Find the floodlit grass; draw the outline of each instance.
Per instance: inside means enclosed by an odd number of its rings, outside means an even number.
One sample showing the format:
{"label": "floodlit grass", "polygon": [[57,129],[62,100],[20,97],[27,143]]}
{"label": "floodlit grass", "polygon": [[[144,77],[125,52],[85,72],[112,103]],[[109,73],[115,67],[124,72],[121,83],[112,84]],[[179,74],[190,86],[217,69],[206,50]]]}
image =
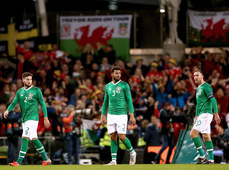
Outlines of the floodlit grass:
{"label": "floodlit grass", "polygon": [[101,165],[50,165],[45,167],[38,165],[26,165],[18,167],[13,167],[4,165],[0,165],[0,170],[10,170],[14,169],[21,170],[36,170],[40,169],[53,170],[99,170],[110,170],[108,169],[115,170],[115,169],[122,170],[225,170],[229,169],[229,164],[222,164],[208,165],[204,165],[184,164],[174,164],[152,165],[137,164],[132,166],[128,165],[107,166]]}

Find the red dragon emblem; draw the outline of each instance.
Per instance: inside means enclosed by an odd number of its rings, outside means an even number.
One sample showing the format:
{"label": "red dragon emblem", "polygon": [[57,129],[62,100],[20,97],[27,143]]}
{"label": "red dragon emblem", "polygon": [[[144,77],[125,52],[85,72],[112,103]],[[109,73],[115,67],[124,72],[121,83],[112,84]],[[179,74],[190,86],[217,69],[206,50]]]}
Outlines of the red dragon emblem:
{"label": "red dragon emblem", "polygon": [[[107,30],[107,27],[100,26],[93,30],[93,31],[90,37],[89,35],[90,25],[86,25],[88,26],[83,26],[79,28],[76,28],[76,33],[74,34],[74,38],[77,44],[81,47],[78,51],[82,51],[84,47],[87,43],[91,44],[95,49],[96,47],[96,43],[99,42],[106,46],[107,48],[108,44],[107,42],[112,38],[112,35],[114,31],[113,27],[108,33],[104,34]],[[78,36],[79,32],[83,32],[79,40],[78,37]]]}
{"label": "red dragon emblem", "polygon": [[211,41],[216,41],[221,38],[223,42],[227,41],[227,34],[229,31],[229,24],[226,24],[225,19],[226,18],[224,18],[220,20],[214,24],[213,23],[213,18],[209,19],[206,19],[205,22],[207,22],[207,27],[206,25],[205,29],[203,24],[201,24],[201,32],[203,37],[206,37],[200,41],[202,42],[206,42],[210,40]]}

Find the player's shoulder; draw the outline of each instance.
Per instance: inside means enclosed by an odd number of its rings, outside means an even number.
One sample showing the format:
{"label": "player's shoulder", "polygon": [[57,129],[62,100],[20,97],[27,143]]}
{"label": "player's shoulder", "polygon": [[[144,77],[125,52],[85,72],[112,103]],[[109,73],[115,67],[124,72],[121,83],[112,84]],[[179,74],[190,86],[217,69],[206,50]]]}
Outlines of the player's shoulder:
{"label": "player's shoulder", "polygon": [[32,89],[36,91],[41,91],[41,89],[35,86],[33,86]]}
{"label": "player's shoulder", "polygon": [[126,82],[122,80],[121,79],[120,84],[122,84],[123,86],[127,86],[130,85]]}
{"label": "player's shoulder", "polygon": [[19,93],[23,91],[24,87],[22,87],[16,91],[18,92],[16,93]]}
{"label": "player's shoulder", "polygon": [[112,81],[108,83],[107,83],[105,87],[110,87],[108,86],[112,85]]}
{"label": "player's shoulder", "polygon": [[212,88],[210,84],[206,82],[205,82],[204,86],[207,87]]}

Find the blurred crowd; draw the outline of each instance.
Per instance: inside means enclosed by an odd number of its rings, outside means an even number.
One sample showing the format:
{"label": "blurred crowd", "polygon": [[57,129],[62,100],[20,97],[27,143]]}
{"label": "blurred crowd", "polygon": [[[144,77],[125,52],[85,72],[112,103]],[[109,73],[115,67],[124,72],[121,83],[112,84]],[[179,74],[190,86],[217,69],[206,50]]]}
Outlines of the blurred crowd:
{"label": "blurred crowd", "polygon": [[[143,147],[163,145],[165,148],[170,145],[171,149],[175,146],[179,136],[180,130],[192,124],[193,118],[195,114],[195,93],[196,85],[193,79],[192,71],[197,67],[202,69],[206,80],[212,87],[218,104],[219,114],[222,120],[219,126],[213,120],[212,127],[212,132],[213,140],[216,146],[225,150],[225,158],[229,160],[228,152],[229,144],[229,74],[229,51],[223,50],[221,54],[216,54],[208,52],[203,52],[203,48],[199,47],[194,47],[181,63],[177,63],[173,56],[168,53],[154,57],[149,65],[145,65],[142,56],[136,57],[136,63],[128,63],[117,57],[112,45],[105,48],[98,42],[96,50],[89,44],[86,45],[79,57],[73,57],[66,51],[59,50],[58,45],[53,43],[51,51],[39,52],[35,52],[30,49],[27,41],[22,45],[17,44],[17,54],[14,58],[3,53],[0,62],[0,113],[2,114],[13,100],[17,90],[23,86],[21,78],[22,73],[26,71],[33,73],[33,84],[41,89],[47,106],[49,119],[52,125],[49,129],[45,129],[43,125],[43,114],[40,108],[40,119],[38,129],[38,136],[44,136],[50,134],[55,137],[61,137],[66,143],[64,150],[68,153],[67,163],[72,164],[71,156],[75,156],[75,163],[79,163],[77,156],[80,151],[80,147],[86,148],[93,145],[99,145],[103,148],[105,143],[101,144],[101,140],[106,138],[106,130],[98,128],[96,140],[86,139],[87,135],[82,129],[83,120],[88,120],[99,121],[103,102],[105,85],[111,81],[110,70],[113,64],[122,67],[122,80],[128,82],[131,88],[132,96],[137,122],[137,126],[128,126],[128,130],[127,134],[132,141],[134,147]],[[7,119],[0,118],[0,136],[6,136],[14,138],[12,134],[17,133],[20,138],[20,108],[17,106]],[[145,164],[153,160],[158,161],[160,155],[156,155],[154,159],[148,160],[146,155]],[[53,155],[58,157],[58,152]],[[15,138],[10,141],[15,142]],[[74,153],[70,151],[74,148]]]}

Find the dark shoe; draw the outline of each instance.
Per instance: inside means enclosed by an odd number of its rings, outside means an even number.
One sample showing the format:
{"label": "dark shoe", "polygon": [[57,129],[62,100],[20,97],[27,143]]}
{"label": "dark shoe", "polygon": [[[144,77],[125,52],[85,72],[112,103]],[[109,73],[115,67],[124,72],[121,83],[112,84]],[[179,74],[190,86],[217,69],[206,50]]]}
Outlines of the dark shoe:
{"label": "dark shoe", "polygon": [[201,158],[200,156],[195,164],[206,164],[204,163],[208,161],[206,158],[206,157]]}
{"label": "dark shoe", "polygon": [[215,164],[214,161],[210,161],[208,159],[205,163],[204,161],[204,164]]}

